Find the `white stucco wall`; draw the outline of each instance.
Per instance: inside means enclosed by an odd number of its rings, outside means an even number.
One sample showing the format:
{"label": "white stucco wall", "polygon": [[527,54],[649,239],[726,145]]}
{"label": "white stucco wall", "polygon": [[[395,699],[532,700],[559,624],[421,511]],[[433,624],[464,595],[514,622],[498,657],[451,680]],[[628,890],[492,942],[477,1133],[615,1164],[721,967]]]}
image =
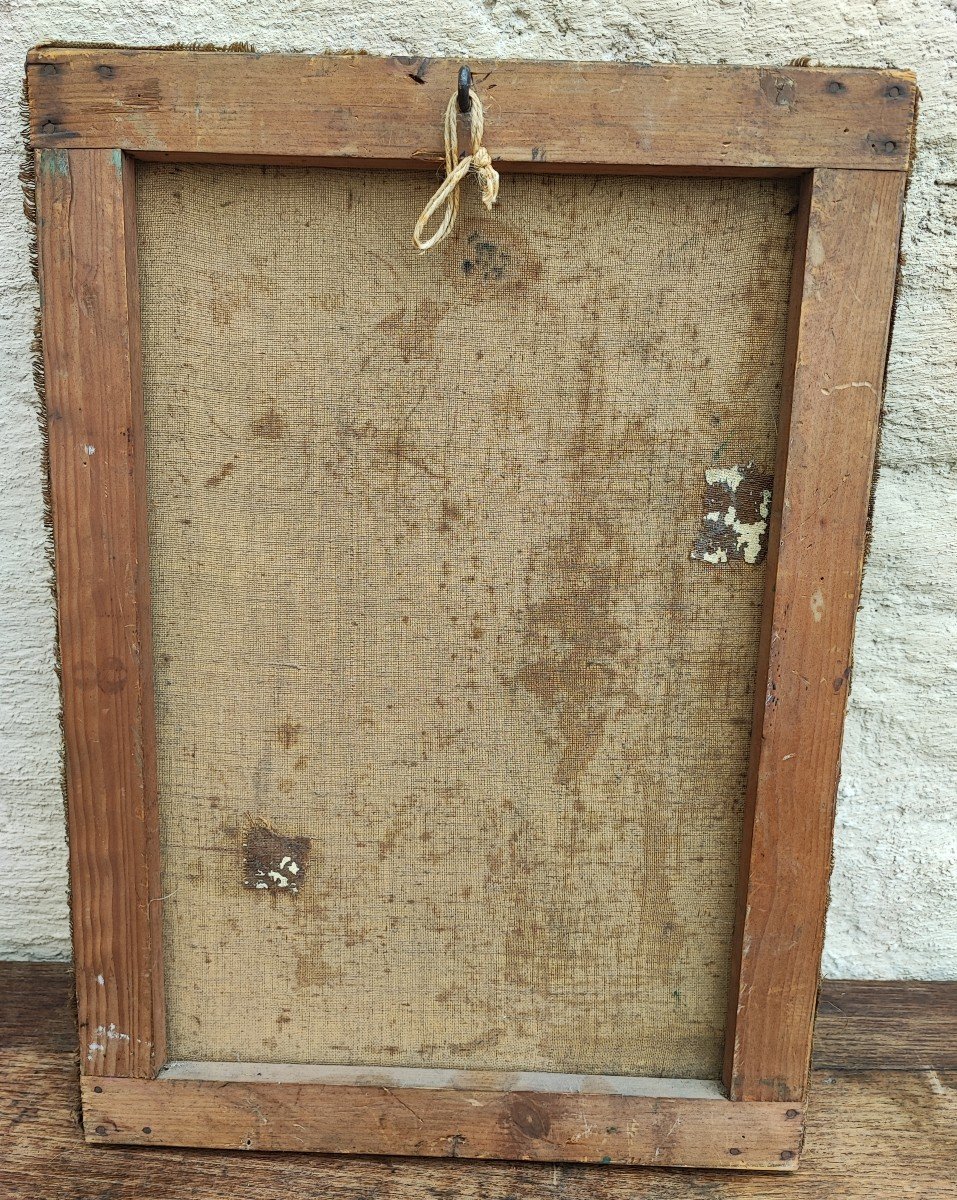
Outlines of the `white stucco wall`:
{"label": "white stucco wall", "polygon": [[41,498],[40,456],[29,350],[36,297],[28,267],[28,233],[17,180],[20,150],[17,108],[25,51],[46,40],[151,44],[248,41],[263,50],[365,49],[383,53],[782,64],[801,56],[834,65],[890,65],[917,70],[923,95],[918,153],[903,242],[906,258],[890,365],[873,545],[858,628],[854,681],[845,744],[825,970],[830,976],[957,978],[957,603],[957,156],[957,0],[687,0],[385,0],[361,5],[335,0],[217,0],[127,0],[0,0],[0,449],[4,458],[0,503],[0,956],[58,958],[70,954],[51,601]]}

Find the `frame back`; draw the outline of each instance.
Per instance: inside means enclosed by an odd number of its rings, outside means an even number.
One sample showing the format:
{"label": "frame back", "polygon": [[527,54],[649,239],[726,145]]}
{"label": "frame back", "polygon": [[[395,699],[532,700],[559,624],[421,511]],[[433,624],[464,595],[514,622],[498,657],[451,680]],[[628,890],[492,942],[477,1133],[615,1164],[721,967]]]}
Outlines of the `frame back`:
{"label": "frame back", "polygon": [[[900,72],[673,68],[649,109],[631,113],[635,68],[562,64],[490,64],[488,142],[512,168],[498,213],[462,218],[456,240],[420,260],[406,241],[431,179],[399,169],[432,165],[454,65],[351,58],[312,59],[313,75],[279,56],[38,49],[28,64],[37,195],[86,1130],[92,1140],[788,1168],[797,1164],[826,893],[833,808],[915,90]],[[298,112],[308,86],[315,121],[265,143],[257,83],[287,78],[278,107]],[[545,123],[533,100],[545,86],[592,100],[590,120]],[[682,114],[704,95],[729,136],[704,145]],[[402,91],[386,153],[373,113]],[[604,112],[613,80],[627,98]]]}

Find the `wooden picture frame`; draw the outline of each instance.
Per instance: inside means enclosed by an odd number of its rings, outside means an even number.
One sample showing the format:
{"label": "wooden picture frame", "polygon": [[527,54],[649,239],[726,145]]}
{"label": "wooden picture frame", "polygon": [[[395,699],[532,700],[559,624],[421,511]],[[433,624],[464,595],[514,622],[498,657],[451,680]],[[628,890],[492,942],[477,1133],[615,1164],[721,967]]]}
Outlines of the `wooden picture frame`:
{"label": "wooden picture frame", "polygon": [[40,47],[28,55],[29,139],[35,161],[44,366],[60,636],[74,938],[86,1138],[102,1142],[791,1170],[798,1164],[830,867],[833,814],[917,91],[912,74],[887,70],[501,62],[471,63],[489,104],[490,147],[500,170],[800,177],[801,185],[775,487],[735,935],[723,1089],[687,1081],[350,1068],[166,1066],[162,934],[135,220],[134,160],[435,168],[442,160],[441,119],[460,64],[426,59]]}

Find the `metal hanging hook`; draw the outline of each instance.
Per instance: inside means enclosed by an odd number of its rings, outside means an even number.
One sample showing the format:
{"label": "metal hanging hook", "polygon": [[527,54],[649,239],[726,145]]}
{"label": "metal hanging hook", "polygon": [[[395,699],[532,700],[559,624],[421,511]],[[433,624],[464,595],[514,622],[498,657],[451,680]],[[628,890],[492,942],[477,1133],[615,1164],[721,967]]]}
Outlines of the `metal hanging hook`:
{"label": "metal hanging hook", "polygon": [[460,70],[458,76],[457,101],[459,111],[464,114],[471,113],[472,103],[470,92],[472,87],[472,72],[468,66],[463,66]]}

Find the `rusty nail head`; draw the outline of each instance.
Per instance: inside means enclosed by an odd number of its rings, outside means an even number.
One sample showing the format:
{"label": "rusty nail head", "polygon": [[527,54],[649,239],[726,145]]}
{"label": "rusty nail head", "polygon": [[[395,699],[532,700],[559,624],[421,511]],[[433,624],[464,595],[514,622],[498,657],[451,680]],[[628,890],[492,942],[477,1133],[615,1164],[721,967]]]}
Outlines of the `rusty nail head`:
{"label": "rusty nail head", "polygon": [[827,84],[827,91],[833,94],[837,94],[845,90],[845,85],[839,81],[833,80]]}
{"label": "rusty nail head", "polygon": [[56,65],[48,63],[41,66],[41,74],[48,76],[55,75],[57,71]]}
{"label": "rusty nail head", "polygon": [[111,78],[114,74],[114,70],[111,66],[103,64],[97,67],[97,73],[103,78]]}
{"label": "rusty nail head", "polygon": [[885,153],[891,153],[895,152],[897,148],[897,143],[891,140],[883,142],[883,149]]}
{"label": "rusty nail head", "polygon": [[886,96],[890,98],[898,98],[904,95],[903,88],[898,85],[891,85],[886,92]]}
{"label": "rusty nail head", "polygon": [[97,1136],[107,1136],[107,1130],[105,1126],[100,1125],[95,1128],[95,1132]]}
{"label": "rusty nail head", "polygon": [[42,133],[49,134],[55,133],[56,129],[55,122],[49,121],[42,125],[41,130]]}

